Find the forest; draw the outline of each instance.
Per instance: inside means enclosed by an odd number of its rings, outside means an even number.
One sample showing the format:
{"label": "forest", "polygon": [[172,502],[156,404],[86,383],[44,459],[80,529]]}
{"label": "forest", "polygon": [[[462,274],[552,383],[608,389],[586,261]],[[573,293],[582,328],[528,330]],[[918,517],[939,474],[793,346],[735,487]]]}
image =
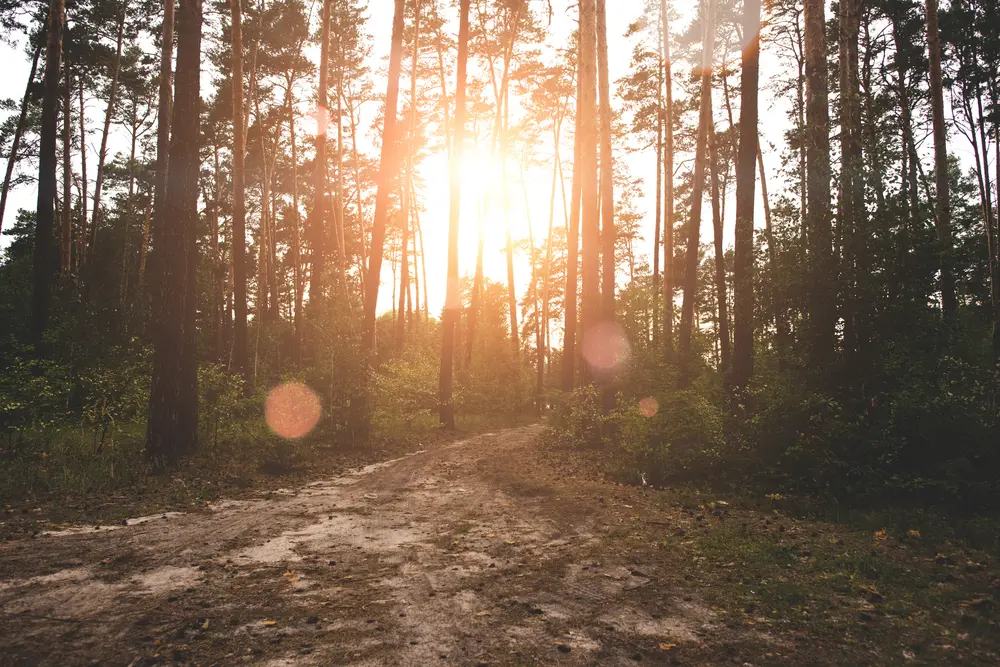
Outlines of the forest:
{"label": "forest", "polygon": [[[28,625],[0,643],[17,664],[47,664],[43,621],[73,622],[110,613],[97,592],[85,608],[3,597],[36,585],[69,586],[50,574],[80,554],[97,568],[141,577],[157,600],[171,589],[221,600],[200,572],[267,563],[247,574],[271,602],[245,646],[223,648],[209,612],[156,612],[121,646],[96,655],[67,635],[83,664],[166,664],[170,641],[174,664],[233,664],[273,657],[291,619],[318,633],[327,617],[302,610],[276,586],[351,585],[363,553],[383,560],[414,511],[451,542],[421,566],[444,577],[460,541],[477,539],[502,572],[562,553],[559,539],[540,542],[546,512],[610,548],[602,558],[679,558],[670,568],[626,559],[600,583],[647,606],[629,632],[593,615],[583,628],[612,627],[589,644],[549,608],[600,562],[559,578],[543,568],[484,606],[406,608],[422,627],[453,623],[456,645],[411,641],[368,664],[424,664],[486,649],[469,643],[488,615],[527,614],[556,634],[511,652],[510,663],[624,664],[653,654],[728,663],[734,653],[763,664],[936,664],[996,664],[1000,483],[1000,3],[996,0],[481,0],[0,0],[0,49],[10,61],[0,79],[0,156],[5,166],[0,212],[0,559],[0,616]],[[695,597],[673,629],[641,634],[665,614],[656,572],[682,572]],[[292,503],[326,518],[310,528],[290,509],[239,520],[229,503]],[[46,537],[49,530],[94,526],[137,536],[125,552],[106,551],[100,536]],[[351,634],[342,649],[322,640],[295,648],[346,665],[359,644]],[[335,519],[350,504],[379,506],[348,530]],[[797,635],[773,645],[739,634],[744,626]],[[266,533],[288,552],[231,551]],[[169,509],[191,511],[156,532],[138,524]],[[803,637],[834,642],[843,653],[806,657]],[[393,595],[425,595],[424,584],[402,571]],[[356,609],[388,604],[389,595],[348,592]],[[833,599],[862,595],[864,605],[838,618]],[[233,625],[258,604],[249,593],[234,604]],[[418,478],[434,490],[393,506]],[[333,555],[354,531],[369,536],[347,555]],[[691,620],[724,630],[710,643]],[[197,553],[191,569],[165,559]],[[139,623],[124,605],[114,623]],[[456,505],[448,497],[474,492],[478,500]],[[489,570],[468,551],[466,568]]]}
{"label": "forest", "polygon": [[[127,3],[110,0],[9,2],[0,9],[4,38],[32,62],[23,95],[6,100],[0,139],[5,159],[0,355],[5,496],[44,494],[68,483],[109,488],[223,443],[267,439],[263,403],[274,387],[301,382],[320,404],[315,418],[285,405],[326,441],[361,446],[395,431],[481,419],[548,419],[552,438],[578,446],[617,449],[621,477],[656,485],[678,480],[753,486],[847,503],[913,502],[975,512],[997,501],[998,431],[1000,148],[1000,36],[989,29],[998,9],[988,2],[881,0],[739,2],[637,3],[623,35],[609,34],[605,1],[564,7],[525,0],[396,0],[387,44],[376,44],[369,25],[390,15],[358,0]],[[36,191],[37,205],[7,212],[9,194]],[[608,53],[629,61],[611,81]]]}

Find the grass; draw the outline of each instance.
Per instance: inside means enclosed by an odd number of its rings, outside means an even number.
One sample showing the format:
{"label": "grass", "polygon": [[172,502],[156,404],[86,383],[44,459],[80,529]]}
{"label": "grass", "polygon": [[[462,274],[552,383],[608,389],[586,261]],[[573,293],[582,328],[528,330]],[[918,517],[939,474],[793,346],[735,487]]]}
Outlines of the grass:
{"label": "grass", "polygon": [[[996,548],[1000,527],[998,517],[953,517],[924,507],[840,508],[795,502],[776,494],[724,491],[688,484],[658,489],[625,484],[615,487],[616,505],[629,508],[607,535],[632,562],[654,565],[670,580],[666,588],[703,599],[713,610],[718,631],[704,641],[714,658],[705,664],[750,664],[1000,665],[1000,554]],[[585,451],[550,442],[549,450],[560,466],[581,473],[585,468],[607,481],[621,483],[621,467],[613,450]]]}

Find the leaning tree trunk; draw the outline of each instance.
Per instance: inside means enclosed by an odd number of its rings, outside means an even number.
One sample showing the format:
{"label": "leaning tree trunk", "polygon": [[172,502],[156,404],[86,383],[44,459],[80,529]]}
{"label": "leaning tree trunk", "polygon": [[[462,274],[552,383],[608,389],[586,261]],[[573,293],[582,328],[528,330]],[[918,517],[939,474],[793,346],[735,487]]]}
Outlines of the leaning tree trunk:
{"label": "leaning tree trunk", "polygon": [[458,282],[458,252],[462,173],[461,168],[465,137],[466,107],[466,85],[470,27],[469,22],[470,0],[461,0],[456,91],[456,108],[453,126],[454,133],[450,167],[450,207],[446,298],[442,326],[443,331],[439,388],[439,417],[441,425],[447,428],[455,428],[453,397],[453,371],[458,320],[461,310],[461,299]]}
{"label": "leaning tree trunk", "polygon": [[123,6],[119,17],[115,57],[111,84],[105,116],[100,150],[98,156],[98,160],[95,184],[94,205],[90,227],[90,238],[87,256],[91,256],[96,247],[98,221],[101,214],[101,202],[107,153],[107,147],[116,100],[121,66],[121,58],[124,39],[124,29],[127,4]]}
{"label": "leaning tree trunk", "polygon": [[404,0],[395,0],[395,11],[393,25],[386,98],[384,113],[380,163],[366,285],[364,286],[365,296],[363,346],[366,356],[375,349],[377,304],[380,285],[390,194],[394,180],[398,173],[400,160],[397,116],[401,65],[405,6]]}
{"label": "leaning tree trunk", "polygon": [[[248,358],[247,313],[246,241],[245,149],[245,113],[243,60],[242,23],[241,0],[230,0],[232,20],[232,47],[233,157],[232,176],[233,184],[231,249],[233,270],[234,318],[232,368],[249,381],[251,371]],[[248,382],[247,391],[251,389]]]}
{"label": "leaning tree trunk", "polygon": [[744,0],[743,34],[753,36],[746,43],[743,52],[741,79],[740,137],[736,160],[736,224],[734,270],[734,343],[732,373],[733,386],[743,388],[750,382],[754,368],[754,312],[755,308],[754,281],[754,245],[753,240],[755,185],[755,170],[759,147],[758,124],[758,96],[761,14],[760,0]]}
{"label": "leaning tree trunk", "polygon": [[707,143],[712,124],[712,56],[714,45],[714,2],[708,1],[705,18],[708,25],[704,30],[702,51],[700,116],[697,137],[687,241],[682,308],[678,350],[681,362],[685,368],[685,376],[689,378],[694,365],[693,344],[695,302],[697,298],[698,272],[703,195],[707,157]]}
{"label": "leaning tree trunk", "polygon": [[198,409],[196,338],[195,322],[197,294],[196,286],[198,205],[201,30],[201,0],[180,0],[177,13],[177,32],[178,40],[174,111],[171,131],[170,156],[163,224],[160,233],[161,255],[155,267],[160,274],[155,283],[159,291],[154,314],[154,357],[145,454],[158,466],[162,466],[195,449],[197,445]]}
{"label": "leaning tree trunk", "polygon": [[935,215],[939,249],[940,284],[943,313],[946,319],[951,319],[957,308],[957,299],[952,264],[952,238],[946,128],[944,115],[940,31],[938,21],[938,0],[926,0],[927,36],[929,59],[929,74],[935,161]]}
{"label": "leaning tree trunk", "polygon": [[35,48],[30,72],[24,94],[8,160],[0,198],[0,231],[2,231],[2,225],[9,189],[17,159],[21,138],[23,134],[30,97],[31,88],[37,71],[37,67],[41,49],[41,40]]}
{"label": "leaning tree trunk", "polygon": [[367,438],[369,412],[368,381],[371,365],[374,360],[377,331],[377,309],[391,192],[399,170],[400,158],[397,115],[398,111],[399,84],[402,56],[405,4],[405,0],[395,0],[394,15],[384,113],[379,171],[377,181],[376,201],[371,234],[370,256],[366,278],[362,332],[362,349],[365,377],[351,407],[354,435],[362,440]]}
{"label": "leaning tree trunk", "polygon": [[60,94],[59,86],[65,6],[63,0],[50,0],[47,24],[47,37],[39,153],[38,189],[33,265],[33,283],[31,324],[31,337],[37,356],[45,356],[43,337],[47,328],[50,308],[52,279],[58,270],[57,248],[54,236],[55,200],[57,192],[56,163],[57,118]]}

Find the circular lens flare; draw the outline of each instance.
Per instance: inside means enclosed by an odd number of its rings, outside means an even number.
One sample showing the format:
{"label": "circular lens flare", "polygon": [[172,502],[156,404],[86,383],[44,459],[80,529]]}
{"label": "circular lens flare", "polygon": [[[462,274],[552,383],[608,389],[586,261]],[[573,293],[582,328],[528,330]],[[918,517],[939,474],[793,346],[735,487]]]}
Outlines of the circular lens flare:
{"label": "circular lens flare", "polygon": [[319,397],[306,385],[296,382],[290,382],[275,387],[269,394],[265,403],[265,419],[270,429],[280,437],[288,439],[300,438],[308,434],[317,425],[322,411]]}
{"label": "circular lens flare", "polygon": [[659,408],[658,401],[654,398],[649,397],[639,400],[639,408],[640,412],[644,417],[651,418],[657,414]]}
{"label": "circular lens flare", "polygon": [[614,372],[627,361],[630,355],[630,346],[624,332],[620,326],[615,323],[606,322],[595,325],[583,333],[582,352],[584,358],[594,371],[607,373]]}

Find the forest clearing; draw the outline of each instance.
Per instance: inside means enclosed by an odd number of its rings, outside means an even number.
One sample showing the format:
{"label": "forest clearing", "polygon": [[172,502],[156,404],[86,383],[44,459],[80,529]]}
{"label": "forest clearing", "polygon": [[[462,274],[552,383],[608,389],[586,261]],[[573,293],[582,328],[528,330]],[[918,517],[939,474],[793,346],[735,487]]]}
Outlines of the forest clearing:
{"label": "forest clearing", "polygon": [[1000,664],[1000,0],[0,0],[0,158],[6,165],[0,197],[0,665],[619,664]]}

